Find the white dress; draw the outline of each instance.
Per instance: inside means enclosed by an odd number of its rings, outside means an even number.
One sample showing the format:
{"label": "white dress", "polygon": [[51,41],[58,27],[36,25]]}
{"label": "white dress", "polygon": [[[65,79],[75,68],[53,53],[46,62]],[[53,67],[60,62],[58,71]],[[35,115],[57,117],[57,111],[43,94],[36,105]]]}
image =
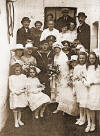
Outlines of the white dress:
{"label": "white dress", "polygon": [[34,77],[34,78],[29,77],[28,79],[27,77],[27,85],[28,97],[28,101],[30,109],[33,111],[35,110],[43,104],[51,102],[50,101],[50,100],[49,96],[43,93],[42,90],[44,89],[43,86],[38,79],[39,78]]}
{"label": "white dress", "polygon": [[95,69],[94,65],[90,65],[92,66],[89,66],[87,72],[86,70],[87,74],[87,82],[88,84],[95,83],[94,85],[90,85],[88,88],[88,95],[87,104],[87,108],[91,110],[100,110],[100,66],[97,67],[95,71]]}
{"label": "white dress", "polygon": [[[26,76],[22,74],[20,75],[11,75],[9,78],[9,82],[10,96],[10,109],[22,108],[27,106],[28,104],[27,100],[27,96],[25,92],[26,82]],[[23,92],[20,94],[18,93]]]}
{"label": "white dress", "polygon": [[65,33],[61,33],[63,32],[59,33],[58,37],[58,41],[61,42],[67,40],[65,41],[69,41],[70,37],[70,35],[68,31]]}
{"label": "white dress", "polygon": [[70,31],[70,29],[68,32],[69,36],[68,37],[68,41],[72,43],[76,38],[77,40],[77,30]]}
{"label": "white dress", "polygon": [[[66,83],[65,83],[67,75],[68,75],[69,71],[69,67],[67,63],[68,62],[68,58],[64,52],[62,51],[61,50],[59,56],[55,55],[54,58],[54,65],[57,66],[58,65],[60,73],[58,77],[57,83],[57,87],[60,87],[65,86]],[[58,90],[58,92],[59,92],[59,91]]]}
{"label": "white dress", "polygon": [[84,107],[85,109],[86,106],[88,94],[87,88],[82,81],[82,80],[85,75],[86,69],[86,65],[84,64],[85,65],[81,65],[77,64],[79,65],[75,66],[74,71],[74,89],[76,93],[77,101],[78,102],[80,107]]}
{"label": "white dress", "polygon": [[66,40],[72,43],[76,38],[77,40],[77,31],[75,30],[73,31],[68,31],[65,33],[59,33],[58,37],[58,41],[61,42],[65,40]]}
{"label": "white dress", "polygon": [[69,86],[68,86],[67,82],[68,84],[68,80],[66,77],[65,86],[61,87],[59,93],[58,98],[58,102],[59,104],[57,110],[60,110],[64,112],[73,116],[77,116],[79,113],[79,109],[77,103],[76,98],[73,94],[73,88]]}
{"label": "white dress", "polygon": [[67,85],[68,79],[67,81],[67,77],[69,73],[69,67],[67,63],[68,62],[68,58],[65,53],[64,53],[61,51],[59,56],[55,56],[54,59],[54,64],[59,65],[60,75],[58,77],[57,90],[58,94],[57,95],[56,102],[58,102],[58,105],[57,110],[60,110],[65,112],[71,115],[77,115],[78,113],[78,108],[76,102],[76,101],[73,95],[73,91],[72,88]]}

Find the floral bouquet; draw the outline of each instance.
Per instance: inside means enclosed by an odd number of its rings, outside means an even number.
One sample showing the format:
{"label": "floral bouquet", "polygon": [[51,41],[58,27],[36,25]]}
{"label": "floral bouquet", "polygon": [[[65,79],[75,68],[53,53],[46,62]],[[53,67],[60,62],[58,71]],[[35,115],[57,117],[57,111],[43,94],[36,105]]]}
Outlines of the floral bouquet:
{"label": "floral bouquet", "polygon": [[67,84],[69,87],[73,87],[73,75],[72,71],[69,75],[68,73],[67,80],[68,81]]}
{"label": "floral bouquet", "polygon": [[48,67],[48,73],[49,77],[56,76],[57,77],[60,73],[58,64],[57,66],[55,66],[51,64],[49,64]]}

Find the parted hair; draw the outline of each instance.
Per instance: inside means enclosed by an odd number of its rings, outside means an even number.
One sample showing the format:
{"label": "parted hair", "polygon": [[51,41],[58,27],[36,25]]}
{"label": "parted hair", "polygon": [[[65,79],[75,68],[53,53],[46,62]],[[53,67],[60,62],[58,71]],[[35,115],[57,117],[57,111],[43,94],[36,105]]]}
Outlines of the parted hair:
{"label": "parted hair", "polygon": [[87,54],[84,52],[80,52],[78,55],[78,59],[77,60],[79,65],[80,63],[79,61],[80,55],[84,55],[86,59],[84,65],[87,61]]}
{"label": "parted hair", "polygon": [[90,52],[87,58],[86,66],[87,70],[90,65],[91,65],[89,59],[90,55],[94,55],[95,57],[95,61],[94,66],[95,64],[95,71],[97,67],[98,67],[99,63],[98,59],[95,53],[96,52]]}

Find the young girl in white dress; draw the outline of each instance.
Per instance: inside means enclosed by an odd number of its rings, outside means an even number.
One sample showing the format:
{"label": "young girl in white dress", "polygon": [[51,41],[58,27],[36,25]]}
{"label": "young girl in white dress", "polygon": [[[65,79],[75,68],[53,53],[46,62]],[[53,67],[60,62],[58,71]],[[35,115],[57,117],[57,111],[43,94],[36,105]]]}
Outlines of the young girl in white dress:
{"label": "young girl in white dress", "polygon": [[24,124],[21,120],[21,109],[25,108],[28,104],[27,100],[27,96],[25,92],[26,92],[25,88],[26,84],[26,76],[22,74],[22,68],[20,64],[16,63],[13,65],[14,71],[14,75],[9,76],[9,81],[10,97],[10,108],[13,112],[14,115],[15,127],[19,127],[19,125],[24,125]]}
{"label": "young girl in white dress", "polygon": [[34,117],[37,119],[40,117],[38,116],[43,117],[44,112],[46,107],[49,102],[50,104],[50,99],[48,95],[47,95],[42,92],[44,89],[44,85],[41,84],[37,76],[38,71],[39,72],[37,68],[35,67],[30,67],[29,70],[29,76],[27,80],[27,88],[28,100],[29,106],[32,112],[34,112]]}
{"label": "young girl in white dress", "polygon": [[87,66],[86,64],[87,69],[86,74],[86,81],[85,79],[84,83],[88,90],[87,106],[87,114],[88,124],[86,130],[85,128],[85,132],[87,132],[91,131],[91,132],[95,130],[95,111],[100,111],[100,65],[98,64],[98,60],[96,54],[93,52],[91,52],[88,57]]}
{"label": "young girl in white dress", "polygon": [[85,123],[86,119],[85,111],[87,98],[87,89],[83,83],[84,76],[86,69],[86,60],[87,56],[85,52],[80,52],[78,56],[78,64],[79,65],[75,66],[74,71],[74,75],[73,73],[74,77],[74,88],[75,94],[77,98],[77,103],[79,104],[80,112],[80,117],[75,124],[82,125]]}

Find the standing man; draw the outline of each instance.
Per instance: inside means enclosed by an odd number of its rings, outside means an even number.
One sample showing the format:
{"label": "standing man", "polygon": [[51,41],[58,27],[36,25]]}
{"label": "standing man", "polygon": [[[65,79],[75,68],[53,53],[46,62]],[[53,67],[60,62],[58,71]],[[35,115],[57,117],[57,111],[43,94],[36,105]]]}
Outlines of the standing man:
{"label": "standing man", "polygon": [[66,24],[66,25],[70,24],[70,21],[71,23],[74,19],[68,15],[69,13],[69,9],[67,8],[63,10],[62,11],[62,15],[56,22],[56,27],[61,33],[61,28],[62,24]]}
{"label": "standing man", "polygon": [[29,40],[33,41],[31,40],[33,40],[31,34],[30,28],[29,27],[31,20],[27,17],[23,17],[21,22],[22,24],[22,26],[19,30],[18,28],[17,35],[17,42],[16,40],[17,44],[23,44],[21,45],[25,46],[25,43],[26,45]]}
{"label": "standing man", "polygon": [[85,48],[89,53],[90,49],[90,26],[86,23],[85,22],[85,21],[87,17],[84,12],[82,12],[78,13],[78,17],[77,15],[78,19],[78,20],[80,24],[80,25],[77,29],[77,33],[78,33],[77,37],[80,42]]}
{"label": "standing man", "polygon": [[46,40],[47,37],[51,35],[55,36],[57,40],[58,34],[59,36],[59,31],[58,30],[54,28],[54,21],[53,20],[49,20],[48,23],[48,28],[43,30],[42,34],[41,35],[40,41],[45,40]]}

